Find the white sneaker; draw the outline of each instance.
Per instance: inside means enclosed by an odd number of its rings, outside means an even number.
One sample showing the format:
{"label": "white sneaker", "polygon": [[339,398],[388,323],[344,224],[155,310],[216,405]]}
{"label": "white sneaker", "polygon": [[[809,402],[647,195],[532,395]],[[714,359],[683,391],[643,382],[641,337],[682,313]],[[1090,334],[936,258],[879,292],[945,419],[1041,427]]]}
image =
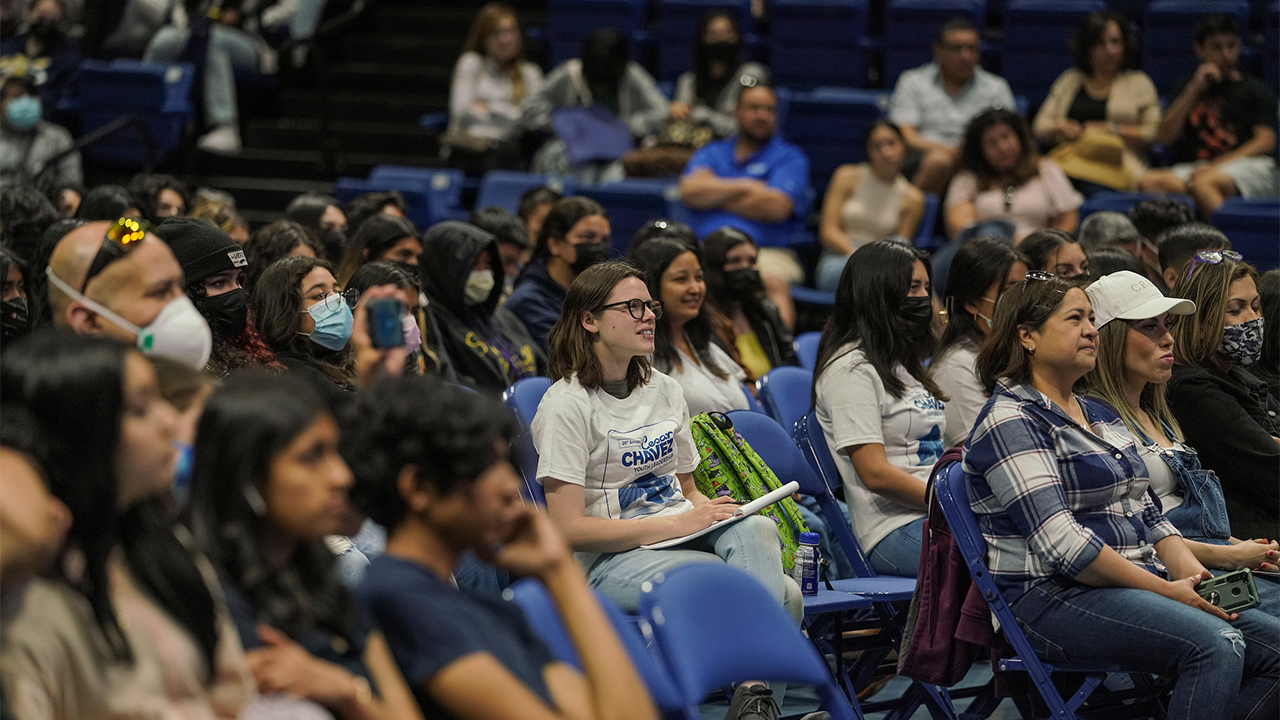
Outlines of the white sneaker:
{"label": "white sneaker", "polygon": [[198,139],[196,144],[198,149],[217,154],[231,154],[238,153],[242,147],[241,139],[238,129],[234,124],[218,126]]}

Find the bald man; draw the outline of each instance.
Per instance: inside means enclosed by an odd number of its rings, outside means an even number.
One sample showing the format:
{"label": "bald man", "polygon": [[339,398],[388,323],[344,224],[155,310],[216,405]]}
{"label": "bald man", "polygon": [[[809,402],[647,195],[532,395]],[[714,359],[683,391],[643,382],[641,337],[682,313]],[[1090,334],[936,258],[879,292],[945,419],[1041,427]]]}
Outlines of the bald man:
{"label": "bald man", "polygon": [[99,334],[136,345],[145,353],[161,355],[202,368],[212,348],[209,326],[183,292],[183,271],[169,247],[159,238],[149,233],[121,256],[110,262],[85,283],[86,276],[104,242],[104,237],[113,223],[94,222],[74,229],[57,243],[47,268],[49,298],[55,326],[84,334]]}

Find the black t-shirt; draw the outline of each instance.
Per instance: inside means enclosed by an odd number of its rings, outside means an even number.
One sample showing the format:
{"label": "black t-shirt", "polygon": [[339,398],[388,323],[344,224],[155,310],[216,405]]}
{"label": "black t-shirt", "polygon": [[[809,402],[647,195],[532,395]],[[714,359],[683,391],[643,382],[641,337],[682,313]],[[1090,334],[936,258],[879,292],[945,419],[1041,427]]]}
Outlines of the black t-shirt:
{"label": "black t-shirt", "polygon": [[436,674],[455,661],[475,653],[490,653],[528,688],[550,705],[551,699],[543,677],[543,668],[555,659],[529,625],[522,611],[512,602],[454,588],[420,565],[383,554],[372,561],[358,590],[358,594],[375,623],[382,631],[398,666],[428,718],[455,718],[426,692],[426,685]]}
{"label": "black t-shirt", "polygon": [[[1189,112],[1175,155],[1178,162],[1192,162],[1200,160],[1211,160],[1236,148],[1252,139],[1255,126],[1276,127],[1277,97],[1266,84],[1253,77],[1243,75],[1239,80],[1224,81],[1207,89]],[[1180,86],[1174,97],[1181,94],[1189,80]]]}
{"label": "black t-shirt", "polygon": [[1093,122],[1105,122],[1107,99],[1098,100],[1089,95],[1082,85],[1067,112],[1067,118],[1080,123]]}

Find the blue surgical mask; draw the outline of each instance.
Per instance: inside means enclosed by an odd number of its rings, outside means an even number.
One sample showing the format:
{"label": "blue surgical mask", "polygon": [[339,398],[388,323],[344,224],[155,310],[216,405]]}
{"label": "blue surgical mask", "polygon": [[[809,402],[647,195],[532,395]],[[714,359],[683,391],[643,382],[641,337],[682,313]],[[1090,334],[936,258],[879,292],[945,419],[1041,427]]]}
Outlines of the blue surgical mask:
{"label": "blue surgical mask", "polygon": [[190,493],[190,486],[192,475],[193,447],[186,443],[174,440],[173,444],[178,452],[173,471],[173,481],[171,489],[174,498],[180,507],[185,507]]}
{"label": "blue surgical mask", "polygon": [[315,323],[315,329],[309,336],[317,345],[332,351],[339,351],[345,347],[352,333],[354,318],[353,313],[349,305],[339,297],[337,302],[320,301],[304,311],[310,314]]}
{"label": "blue surgical mask", "polygon": [[7,121],[16,129],[25,131],[35,127],[41,118],[42,112],[41,100],[37,97],[28,95],[11,99],[6,108]]}

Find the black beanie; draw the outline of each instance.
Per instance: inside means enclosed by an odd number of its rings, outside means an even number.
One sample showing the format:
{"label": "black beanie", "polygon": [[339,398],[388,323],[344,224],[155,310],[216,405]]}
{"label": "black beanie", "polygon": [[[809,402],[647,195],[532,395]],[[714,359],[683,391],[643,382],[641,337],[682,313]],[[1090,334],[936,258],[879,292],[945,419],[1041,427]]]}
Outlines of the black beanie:
{"label": "black beanie", "polygon": [[207,220],[187,217],[172,217],[159,224],[153,232],[168,244],[182,268],[186,283],[190,285],[212,275],[228,270],[247,267],[248,263],[242,248],[224,232]]}

